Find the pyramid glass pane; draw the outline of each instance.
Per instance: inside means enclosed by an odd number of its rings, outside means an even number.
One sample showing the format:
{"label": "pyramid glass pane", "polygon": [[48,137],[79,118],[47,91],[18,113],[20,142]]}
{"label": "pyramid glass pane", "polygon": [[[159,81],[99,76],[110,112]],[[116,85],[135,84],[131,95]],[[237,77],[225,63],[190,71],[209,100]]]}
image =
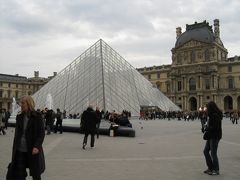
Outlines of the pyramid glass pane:
{"label": "pyramid glass pane", "polygon": [[35,99],[37,108],[44,108],[46,105],[46,100],[47,94],[51,94],[53,101],[53,109],[59,108],[68,112],[66,113],[82,113],[87,107],[89,105],[97,106],[101,109],[112,111],[121,112],[124,110],[130,111],[134,115],[138,117],[141,106],[156,106],[163,110],[181,110],[162,93],[157,89],[152,87],[152,84],[122,57],[101,39],[92,46],[65,68],[60,73],[34,94],[33,98]]}

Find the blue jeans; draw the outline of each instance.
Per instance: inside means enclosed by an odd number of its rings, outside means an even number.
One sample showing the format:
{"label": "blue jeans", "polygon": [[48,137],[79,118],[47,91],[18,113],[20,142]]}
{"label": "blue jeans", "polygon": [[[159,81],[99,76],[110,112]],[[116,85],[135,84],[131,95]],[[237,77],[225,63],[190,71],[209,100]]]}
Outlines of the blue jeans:
{"label": "blue jeans", "polygon": [[218,139],[210,139],[206,141],[205,147],[203,152],[206,160],[206,164],[207,164],[209,170],[212,170],[219,171],[219,163],[217,154],[218,144],[220,140]]}

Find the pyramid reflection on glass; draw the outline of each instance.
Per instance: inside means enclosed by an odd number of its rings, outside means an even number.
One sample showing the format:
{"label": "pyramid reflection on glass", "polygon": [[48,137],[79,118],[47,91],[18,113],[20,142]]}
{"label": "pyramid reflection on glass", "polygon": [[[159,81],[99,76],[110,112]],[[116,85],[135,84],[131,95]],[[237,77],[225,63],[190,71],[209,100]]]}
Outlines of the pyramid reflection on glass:
{"label": "pyramid reflection on glass", "polygon": [[67,113],[82,113],[88,105],[98,106],[100,109],[104,109],[110,111],[122,112],[123,109],[131,112],[133,116],[138,116],[140,111],[140,106],[156,106],[163,110],[169,111],[170,110],[181,110],[175,104],[156,88],[153,87],[152,84],[122,57],[114,50],[102,40],[100,39],[65,68],[60,72],[37,92],[33,96],[37,108],[43,109],[45,106],[47,94],[51,93],[53,100],[53,109],[60,108],[61,111],[65,109]]}

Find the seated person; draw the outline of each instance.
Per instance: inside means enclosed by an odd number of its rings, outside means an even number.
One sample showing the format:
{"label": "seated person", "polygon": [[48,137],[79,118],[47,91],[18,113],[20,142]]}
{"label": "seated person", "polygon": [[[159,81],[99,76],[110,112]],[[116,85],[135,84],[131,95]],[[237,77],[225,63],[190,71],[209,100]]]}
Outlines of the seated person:
{"label": "seated person", "polygon": [[132,128],[132,125],[129,120],[127,116],[123,114],[119,119],[119,124],[120,126],[124,126]]}

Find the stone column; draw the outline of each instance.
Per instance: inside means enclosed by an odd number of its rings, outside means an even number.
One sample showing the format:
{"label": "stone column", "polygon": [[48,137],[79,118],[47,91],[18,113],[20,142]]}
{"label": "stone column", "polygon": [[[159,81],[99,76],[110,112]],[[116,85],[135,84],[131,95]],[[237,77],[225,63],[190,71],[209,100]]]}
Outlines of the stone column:
{"label": "stone column", "polygon": [[182,77],[182,90],[185,91],[185,86],[184,88],[185,85],[185,81],[184,83],[185,80],[184,79],[186,78]]}
{"label": "stone column", "polygon": [[185,107],[187,111],[188,109],[188,107],[187,96],[185,96]]}
{"label": "stone column", "polygon": [[203,87],[203,79],[201,75],[200,77],[200,88],[202,91]]}
{"label": "stone column", "polygon": [[186,77],[185,79],[185,91],[189,90],[188,89],[188,81]]}
{"label": "stone column", "polygon": [[200,103],[202,107],[203,105],[203,95],[200,95]]}
{"label": "stone column", "polygon": [[198,111],[199,107],[201,107],[201,104],[200,95],[196,96],[198,97],[197,100],[197,109]]}

